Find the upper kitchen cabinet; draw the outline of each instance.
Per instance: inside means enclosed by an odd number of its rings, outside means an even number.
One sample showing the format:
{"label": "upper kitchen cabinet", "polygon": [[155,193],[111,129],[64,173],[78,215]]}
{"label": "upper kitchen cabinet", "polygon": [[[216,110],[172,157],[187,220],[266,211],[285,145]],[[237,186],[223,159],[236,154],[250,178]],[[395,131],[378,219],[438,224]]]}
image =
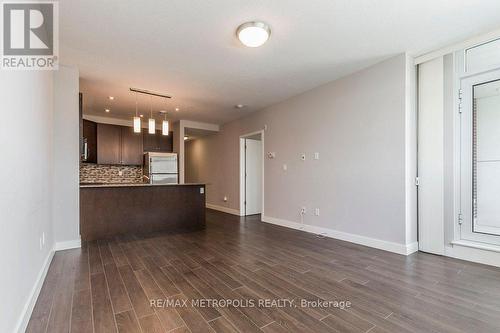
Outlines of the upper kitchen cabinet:
{"label": "upper kitchen cabinet", "polygon": [[143,136],[139,133],[134,133],[134,132],[132,127],[121,127],[121,164],[130,165],[143,165]]}
{"label": "upper kitchen cabinet", "polygon": [[97,163],[97,123],[83,119],[82,127],[83,137],[83,151],[82,162],[91,163]]}
{"label": "upper kitchen cabinet", "polygon": [[122,164],[121,155],[121,126],[112,125],[106,124],[97,124],[97,164]]}
{"label": "upper kitchen cabinet", "polygon": [[133,128],[121,126],[104,124],[97,124],[97,163],[100,164],[125,165],[142,165],[143,161],[143,152],[142,135],[133,132]]}
{"label": "upper kitchen cabinet", "polygon": [[173,152],[173,132],[170,132],[168,136],[164,136],[160,130],[157,130],[155,134],[150,134],[146,131],[144,131],[143,136],[143,152]]}

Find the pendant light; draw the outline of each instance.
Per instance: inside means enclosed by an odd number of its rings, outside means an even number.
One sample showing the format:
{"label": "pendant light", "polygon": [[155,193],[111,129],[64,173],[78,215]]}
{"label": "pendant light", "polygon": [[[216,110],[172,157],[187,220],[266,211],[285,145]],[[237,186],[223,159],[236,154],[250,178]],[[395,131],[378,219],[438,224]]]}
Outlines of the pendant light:
{"label": "pendant light", "polygon": [[167,111],[160,111],[160,113],[164,115],[165,119],[162,122],[162,135],[167,136],[169,135],[169,121],[167,119]]}
{"label": "pendant light", "polygon": [[156,128],[155,119],[153,118],[152,107],[152,98],[151,96],[150,103],[150,117],[148,123],[149,134],[155,134],[156,132]]}
{"label": "pendant light", "polygon": [[138,108],[137,93],[135,93],[136,103],[136,111],[135,116],[133,119],[133,123],[134,133],[141,133],[141,119],[138,115]]}

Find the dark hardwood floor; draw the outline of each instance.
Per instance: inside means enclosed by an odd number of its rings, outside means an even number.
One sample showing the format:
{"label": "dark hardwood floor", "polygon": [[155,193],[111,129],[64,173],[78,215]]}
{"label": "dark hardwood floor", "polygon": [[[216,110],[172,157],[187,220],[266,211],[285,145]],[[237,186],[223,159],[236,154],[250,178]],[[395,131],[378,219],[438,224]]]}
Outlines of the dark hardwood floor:
{"label": "dark hardwood floor", "polygon": [[[500,332],[500,269],[448,258],[419,253],[406,257],[345,242],[324,238],[260,222],[257,216],[245,219],[208,210],[206,231],[181,234],[158,234],[147,236],[133,236],[85,244],[82,249],[56,252],[26,332],[96,332],[268,332],[468,332]],[[302,301],[350,301],[352,306],[340,308],[331,303],[318,307],[302,305]],[[258,300],[293,300],[294,304],[259,304]],[[218,304],[192,304],[190,300],[203,300]],[[150,300],[164,300],[163,306],[159,301],[152,308]],[[232,307],[222,300],[236,300]],[[186,300],[188,306],[179,306]]]}

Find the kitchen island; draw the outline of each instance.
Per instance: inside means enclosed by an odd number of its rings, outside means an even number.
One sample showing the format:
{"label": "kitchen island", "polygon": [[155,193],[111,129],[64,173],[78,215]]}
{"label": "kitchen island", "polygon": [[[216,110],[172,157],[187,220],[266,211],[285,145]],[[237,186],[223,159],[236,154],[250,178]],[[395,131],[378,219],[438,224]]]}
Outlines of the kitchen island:
{"label": "kitchen island", "polygon": [[199,230],[205,228],[205,184],[167,184],[163,185],[141,184],[88,184],[80,186],[80,231],[82,241],[88,241],[112,238],[119,235],[156,232],[160,231],[169,232]]}

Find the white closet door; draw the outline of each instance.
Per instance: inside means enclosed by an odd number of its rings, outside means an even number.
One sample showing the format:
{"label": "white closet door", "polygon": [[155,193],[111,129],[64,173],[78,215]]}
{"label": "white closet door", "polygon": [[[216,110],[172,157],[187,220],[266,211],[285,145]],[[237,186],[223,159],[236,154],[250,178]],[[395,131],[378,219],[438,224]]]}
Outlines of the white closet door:
{"label": "white closet door", "polygon": [[245,164],[246,168],[245,191],[246,208],[245,215],[251,215],[262,213],[262,141],[250,139],[245,139],[246,148],[245,151]]}
{"label": "white closet door", "polygon": [[419,65],[418,102],[419,106],[418,113],[418,173],[420,184],[418,188],[419,242],[419,250],[436,254],[444,254],[444,65],[443,58],[441,57]]}

